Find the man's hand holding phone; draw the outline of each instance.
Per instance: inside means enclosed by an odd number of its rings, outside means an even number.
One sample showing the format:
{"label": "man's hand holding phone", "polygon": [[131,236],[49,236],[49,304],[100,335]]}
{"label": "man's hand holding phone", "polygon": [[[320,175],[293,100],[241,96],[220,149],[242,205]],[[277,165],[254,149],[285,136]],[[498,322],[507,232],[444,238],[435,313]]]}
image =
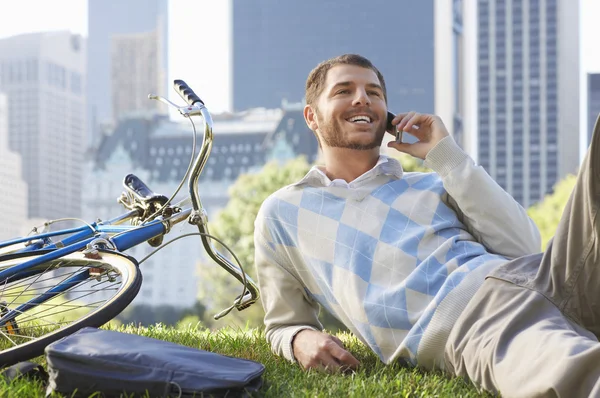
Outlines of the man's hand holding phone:
{"label": "man's hand holding phone", "polygon": [[397,137],[396,131],[405,132],[409,133],[419,140],[414,143],[408,143],[397,140],[388,143],[388,147],[392,147],[401,152],[403,152],[424,160],[431,149],[440,141],[450,134],[439,116],[413,112],[399,114],[395,116],[388,112],[388,126],[387,131]]}

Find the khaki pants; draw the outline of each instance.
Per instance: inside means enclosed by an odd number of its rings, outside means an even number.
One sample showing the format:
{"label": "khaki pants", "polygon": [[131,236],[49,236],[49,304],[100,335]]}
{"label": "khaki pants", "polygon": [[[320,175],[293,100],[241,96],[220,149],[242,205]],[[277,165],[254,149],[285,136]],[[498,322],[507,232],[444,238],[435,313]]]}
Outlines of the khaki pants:
{"label": "khaki pants", "polygon": [[565,209],[555,236],[545,253],[523,257],[507,263],[492,272],[461,315],[451,332],[445,350],[446,367],[451,373],[470,378],[476,385],[507,397],[600,397],[600,255],[598,210],[600,206],[600,117],[596,123],[590,148],[580,170],[576,185]]}

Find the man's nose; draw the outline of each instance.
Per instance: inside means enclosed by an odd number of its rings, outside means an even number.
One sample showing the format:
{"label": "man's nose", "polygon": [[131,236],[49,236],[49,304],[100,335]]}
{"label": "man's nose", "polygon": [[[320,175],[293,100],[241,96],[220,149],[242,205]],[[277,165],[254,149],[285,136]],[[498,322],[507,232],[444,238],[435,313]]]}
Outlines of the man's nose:
{"label": "man's nose", "polygon": [[353,101],[353,105],[370,105],[371,103],[370,99],[365,90],[357,90],[356,93],[355,97]]}

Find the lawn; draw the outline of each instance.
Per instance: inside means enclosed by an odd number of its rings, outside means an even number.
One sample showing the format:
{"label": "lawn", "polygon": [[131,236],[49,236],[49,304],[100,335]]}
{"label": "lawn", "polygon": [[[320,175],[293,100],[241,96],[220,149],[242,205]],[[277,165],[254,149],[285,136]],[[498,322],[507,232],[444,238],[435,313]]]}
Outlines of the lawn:
{"label": "lawn", "polygon": [[[479,397],[488,395],[479,393],[476,389],[462,379],[451,379],[440,373],[424,372],[395,365],[385,366],[365,346],[352,336],[347,334],[339,334],[338,336],[363,365],[356,373],[349,375],[338,374],[330,375],[314,371],[305,373],[299,367],[273,355],[265,340],[263,331],[254,329],[244,330],[222,329],[218,331],[212,331],[191,327],[179,329],[158,325],[149,328],[130,326],[124,326],[116,329],[123,332],[134,333],[228,355],[250,359],[263,363],[266,368],[263,387],[257,396],[263,397],[408,397]],[[45,391],[41,385],[33,382],[17,381],[10,384],[0,381],[0,397],[45,397]],[[35,360],[45,365],[44,358],[40,357]]]}

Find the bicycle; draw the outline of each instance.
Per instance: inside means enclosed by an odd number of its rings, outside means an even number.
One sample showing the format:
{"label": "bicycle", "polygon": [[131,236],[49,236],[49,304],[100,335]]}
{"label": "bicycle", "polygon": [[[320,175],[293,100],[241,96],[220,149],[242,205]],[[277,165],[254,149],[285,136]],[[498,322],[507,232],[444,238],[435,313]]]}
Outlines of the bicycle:
{"label": "bicycle", "polygon": [[[28,236],[0,242],[0,366],[4,367],[41,355],[47,345],[84,327],[99,327],[116,317],[135,298],[143,282],[139,265],[158,250],[178,239],[192,235],[199,235],[206,251],[210,257],[243,285],[243,290],[230,307],[215,315],[214,319],[220,319],[234,309],[241,311],[256,303],[259,297],[258,287],[247,274],[233,252],[221,240],[209,234],[207,214],[202,205],[198,191],[198,180],[210,154],[213,140],[213,124],[211,116],[203,101],[181,80],[174,80],[174,89],[188,105],[180,106],[160,96],[149,95],[149,99],[158,100],[176,108],[182,116],[189,120],[193,130],[192,155],[186,172],[175,192],[170,198],[152,191],[146,184],[133,174],[126,175],[123,182],[125,189],[118,201],[127,209],[126,213],[107,221],[86,222],[78,219],[63,219],[46,222],[41,232],[35,227]],[[198,228],[198,232],[179,236],[163,244],[163,238],[173,226],[185,220]],[[124,251],[146,242],[157,249],[139,262]],[[204,128],[202,146],[196,156],[197,132],[193,116],[201,116]],[[51,231],[49,226],[67,220],[79,220],[83,226]],[[189,197],[176,204],[171,204],[187,179]],[[212,240],[219,242],[230,254],[236,265],[213,246]],[[67,317],[65,313],[72,310],[73,314]]]}

